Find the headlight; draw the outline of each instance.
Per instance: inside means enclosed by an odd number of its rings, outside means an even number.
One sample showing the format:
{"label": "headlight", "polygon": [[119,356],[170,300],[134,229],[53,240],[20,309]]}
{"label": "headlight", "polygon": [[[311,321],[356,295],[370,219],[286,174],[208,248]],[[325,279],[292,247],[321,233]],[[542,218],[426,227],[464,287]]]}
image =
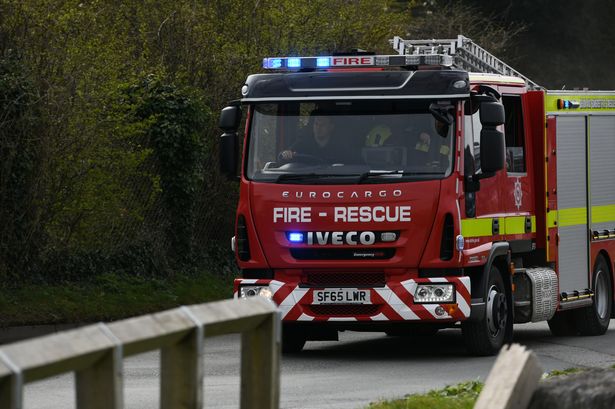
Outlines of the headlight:
{"label": "headlight", "polygon": [[454,286],[451,282],[447,284],[418,284],[415,293],[415,297],[414,301],[417,303],[450,303],[454,302]]}
{"label": "headlight", "polygon": [[272,292],[268,286],[241,286],[239,289],[239,298],[245,298],[257,296],[261,296],[267,299],[271,300],[273,295]]}

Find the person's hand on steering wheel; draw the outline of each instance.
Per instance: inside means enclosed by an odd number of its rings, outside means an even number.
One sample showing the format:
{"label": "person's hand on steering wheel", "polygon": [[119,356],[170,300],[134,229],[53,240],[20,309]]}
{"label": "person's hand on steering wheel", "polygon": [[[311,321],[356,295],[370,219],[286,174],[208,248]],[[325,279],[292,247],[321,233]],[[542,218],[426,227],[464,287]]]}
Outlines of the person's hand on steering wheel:
{"label": "person's hand on steering wheel", "polygon": [[281,151],[278,155],[278,160],[281,161],[287,161],[292,160],[296,154],[297,153],[290,150],[283,150],[285,151]]}
{"label": "person's hand on steering wheel", "polygon": [[278,160],[282,162],[288,162],[292,160],[298,162],[309,164],[320,164],[324,163],[323,159],[317,156],[311,154],[299,153],[294,151],[288,150],[284,150],[286,151],[281,151],[278,155]]}

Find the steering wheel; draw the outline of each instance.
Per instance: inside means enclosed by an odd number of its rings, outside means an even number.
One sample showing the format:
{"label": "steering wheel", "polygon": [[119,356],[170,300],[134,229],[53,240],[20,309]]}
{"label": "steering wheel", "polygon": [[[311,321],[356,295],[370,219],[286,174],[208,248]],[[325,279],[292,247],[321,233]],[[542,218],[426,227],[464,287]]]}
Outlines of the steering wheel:
{"label": "steering wheel", "polygon": [[297,161],[298,162],[312,164],[320,164],[325,163],[323,159],[317,156],[309,154],[297,153],[293,155],[293,159]]}
{"label": "steering wheel", "polygon": [[290,162],[297,162],[309,164],[323,164],[324,160],[317,156],[309,154],[299,153],[294,153],[292,159],[284,159],[281,155],[281,151],[278,155],[278,161],[287,163]]}

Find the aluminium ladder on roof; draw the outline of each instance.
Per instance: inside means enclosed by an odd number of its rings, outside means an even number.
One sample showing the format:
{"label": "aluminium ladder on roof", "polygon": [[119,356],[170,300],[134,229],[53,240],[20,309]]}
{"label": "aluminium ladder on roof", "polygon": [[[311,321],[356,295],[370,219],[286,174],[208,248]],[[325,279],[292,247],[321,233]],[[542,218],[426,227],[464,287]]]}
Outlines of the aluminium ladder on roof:
{"label": "aluminium ladder on roof", "polygon": [[517,77],[523,79],[531,89],[542,89],[544,88],[511,67],[475,43],[469,38],[462,35],[458,35],[457,39],[406,40],[396,36],[390,41],[394,49],[401,55],[447,54],[453,56],[454,60],[454,65],[459,68],[470,72],[491,73]]}

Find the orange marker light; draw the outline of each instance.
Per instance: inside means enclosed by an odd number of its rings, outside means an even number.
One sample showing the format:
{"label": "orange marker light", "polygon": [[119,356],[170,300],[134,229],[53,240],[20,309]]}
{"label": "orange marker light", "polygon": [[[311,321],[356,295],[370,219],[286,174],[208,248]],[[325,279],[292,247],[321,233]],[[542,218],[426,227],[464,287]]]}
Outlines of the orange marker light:
{"label": "orange marker light", "polygon": [[458,307],[457,304],[450,304],[446,306],[448,307],[447,308],[448,314],[452,316],[453,315],[458,311]]}

